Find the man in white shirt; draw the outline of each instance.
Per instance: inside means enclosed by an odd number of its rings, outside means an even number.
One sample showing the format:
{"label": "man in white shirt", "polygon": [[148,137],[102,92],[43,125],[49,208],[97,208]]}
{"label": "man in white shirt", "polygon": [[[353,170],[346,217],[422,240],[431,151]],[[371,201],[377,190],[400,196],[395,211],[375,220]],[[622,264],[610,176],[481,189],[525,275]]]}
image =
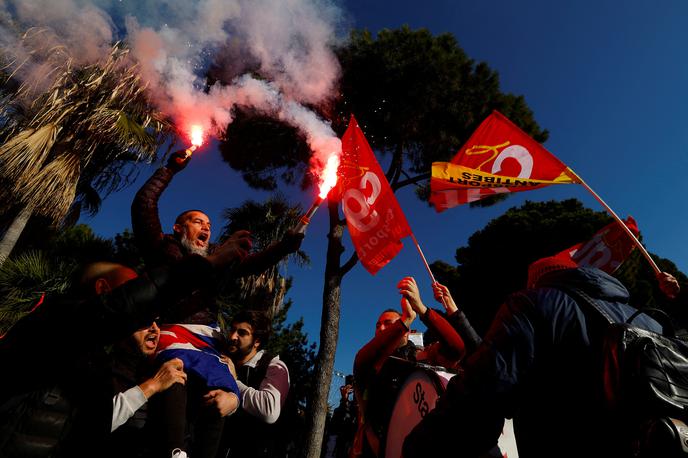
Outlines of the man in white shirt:
{"label": "man in white shirt", "polygon": [[243,311],[234,316],[227,336],[228,342],[227,351],[236,369],[237,381],[241,395],[241,409],[225,425],[220,457],[238,457],[247,458],[272,456],[276,438],[279,425],[275,425],[285,404],[289,389],[289,372],[286,364],[275,355],[271,355],[263,349],[271,333],[271,325],[270,320],[265,313],[257,311]]}

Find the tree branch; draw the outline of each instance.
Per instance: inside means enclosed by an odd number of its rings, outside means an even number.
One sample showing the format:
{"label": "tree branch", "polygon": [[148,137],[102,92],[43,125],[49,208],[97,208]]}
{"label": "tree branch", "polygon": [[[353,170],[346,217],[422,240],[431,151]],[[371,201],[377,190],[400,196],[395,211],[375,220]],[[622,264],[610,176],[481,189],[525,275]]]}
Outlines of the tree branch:
{"label": "tree branch", "polygon": [[358,261],[358,257],[356,252],[354,250],[354,252],[344,265],[341,266],[340,271],[340,272],[342,276],[346,275],[357,263]]}
{"label": "tree branch", "polygon": [[424,173],[412,178],[408,178],[408,179],[396,182],[392,187],[393,191],[395,191],[400,188],[407,185],[411,184],[415,184],[422,181],[430,178],[432,174],[428,173]]}

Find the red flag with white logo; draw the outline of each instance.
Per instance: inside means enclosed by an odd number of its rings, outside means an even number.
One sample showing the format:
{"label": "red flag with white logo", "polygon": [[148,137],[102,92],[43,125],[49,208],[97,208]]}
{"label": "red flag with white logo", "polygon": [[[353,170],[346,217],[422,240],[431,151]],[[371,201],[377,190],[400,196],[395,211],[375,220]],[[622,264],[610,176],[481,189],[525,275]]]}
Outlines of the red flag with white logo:
{"label": "red flag with white logo", "polygon": [[[580,267],[595,267],[610,274],[614,273],[627,258],[635,247],[635,243],[621,227],[619,223],[615,221],[601,229],[587,242],[575,245],[557,254],[556,257],[563,257],[571,259]],[[630,216],[624,220],[627,227],[638,237],[639,231],[635,220]]]}
{"label": "red flag with white logo", "polygon": [[332,191],[331,198],[340,198],[350,234],[360,261],[370,273],[374,274],[392,260],[402,248],[401,238],[411,235],[411,230],[395,196],[363,133],[353,115],[342,139],[342,154],[338,173],[339,177],[337,187]]}
{"label": "red flag with white logo", "polygon": [[484,120],[451,162],[436,162],[432,164],[431,195],[430,201],[438,212],[459,205],[485,198],[496,193],[515,192],[540,188],[552,184],[578,183],[577,178],[569,168],[548,151],[499,112],[495,111]]}

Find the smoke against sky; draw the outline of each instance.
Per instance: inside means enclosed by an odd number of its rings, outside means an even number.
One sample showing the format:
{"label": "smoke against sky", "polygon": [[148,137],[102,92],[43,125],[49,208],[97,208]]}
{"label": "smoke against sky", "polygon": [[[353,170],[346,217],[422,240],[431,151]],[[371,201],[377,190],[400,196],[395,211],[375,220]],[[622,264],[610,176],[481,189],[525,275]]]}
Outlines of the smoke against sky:
{"label": "smoke against sky", "polygon": [[[313,160],[323,165],[327,156],[341,147],[329,124],[303,106],[323,103],[334,96],[340,70],[332,49],[337,40],[337,31],[342,15],[337,5],[327,0],[146,0],[142,1],[70,0],[3,0],[0,4],[4,18],[0,31],[1,45],[15,53],[17,63],[24,63],[18,76],[26,80],[37,79],[46,87],[47,63],[38,57],[43,54],[29,54],[36,42],[17,42],[18,34],[32,27],[41,28],[39,43],[46,50],[61,46],[65,48],[64,58],[70,57],[78,64],[92,63],[106,56],[115,40],[122,40],[127,44],[156,106],[173,119],[179,130],[186,134],[192,124],[199,124],[218,135],[232,122],[232,108],[238,105],[251,107],[290,124],[302,131],[315,155]],[[231,75],[230,84],[216,83],[207,89],[205,76],[209,64],[228,49],[233,49],[232,56],[240,61],[231,66],[235,70],[254,70],[261,76],[260,80],[248,73]]]}

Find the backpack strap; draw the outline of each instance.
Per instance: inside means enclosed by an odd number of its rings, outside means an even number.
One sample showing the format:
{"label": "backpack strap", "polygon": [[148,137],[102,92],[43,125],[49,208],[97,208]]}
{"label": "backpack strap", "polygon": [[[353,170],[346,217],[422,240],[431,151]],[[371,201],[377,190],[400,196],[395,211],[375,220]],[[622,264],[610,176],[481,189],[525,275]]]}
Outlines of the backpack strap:
{"label": "backpack strap", "polygon": [[611,317],[606,310],[599,305],[595,300],[584,291],[580,289],[571,287],[562,287],[557,285],[556,288],[559,289],[570,296],[580,305],[584,305],[590,310],[594,311],[597,315],[602,317],[609,325],[616,323]]}
{"label": "backpack strap", "polygon": [[[557,287],[574,298],[580,304],[586,304],[588,308],[596,311],[599,315],[603,316],[610,325],[616,323],[604,309],[598,304],[596,300],[591,297],[584,291],[577,288],[567,287]],[[662,334],[668,337],[675,337],[675,329],[668,315],[662,310],[654,308],[647,308],[643,309],[638,309],[624,322],[631,325],[635,318],[641,314],[652,315],[657,317],[661,317],[660,324],[662,327]]]}

